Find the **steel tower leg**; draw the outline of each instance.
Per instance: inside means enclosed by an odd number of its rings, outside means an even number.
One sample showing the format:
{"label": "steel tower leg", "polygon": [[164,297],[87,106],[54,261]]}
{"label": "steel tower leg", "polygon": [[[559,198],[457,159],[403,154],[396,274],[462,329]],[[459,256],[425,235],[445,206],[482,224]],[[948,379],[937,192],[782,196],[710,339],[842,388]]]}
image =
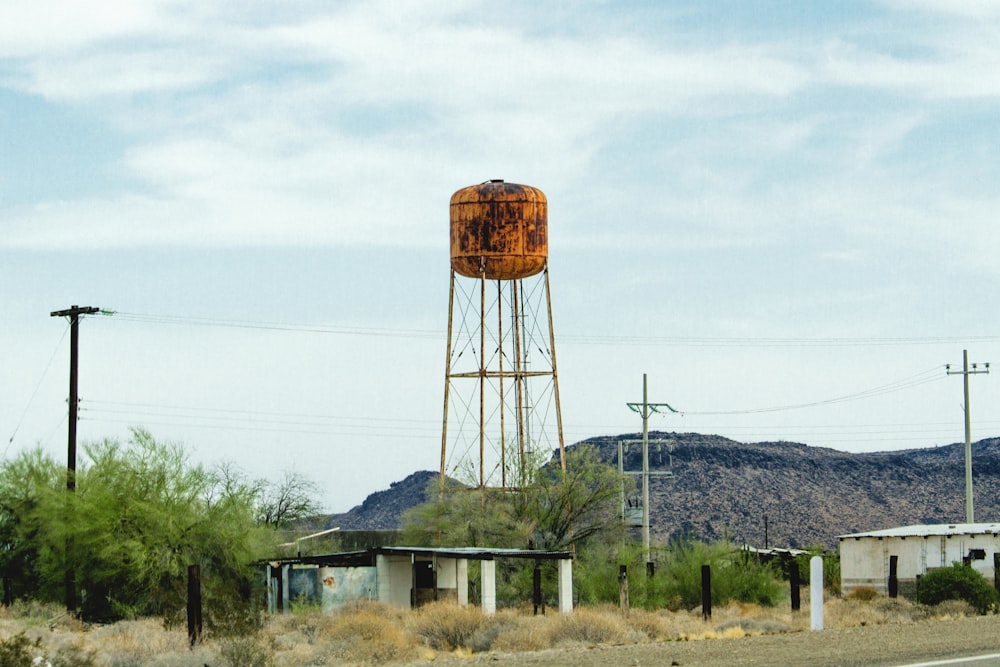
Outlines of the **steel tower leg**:
{"label": "steel tower leg", "polygon": [[449,410],[449,394],[451,382],[452,329],[453,325],[453,316],[455,281],[455,270],[450,271],[450,282],[448,316],[444,395],[443,404],[443,419],[440,466],[440,481],[443,489],[446,481],[446,471],[447,433]]}

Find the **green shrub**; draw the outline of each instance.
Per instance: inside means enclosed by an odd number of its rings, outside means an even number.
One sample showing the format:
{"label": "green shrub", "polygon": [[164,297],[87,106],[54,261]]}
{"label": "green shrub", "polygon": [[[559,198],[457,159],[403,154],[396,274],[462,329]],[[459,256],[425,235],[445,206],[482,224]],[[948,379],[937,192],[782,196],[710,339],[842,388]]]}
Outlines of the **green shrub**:
{"label": "green shrub", "polygon": [[81,617],[88,622],[163,616],[167,624],[182,622],[186,602],[188,566],[201,565],[208,626],[233,625],[232,619],[245,615],[239,604],[246,602],[254,573],[246,564],[259,559],[273,534],[257,525],[255,503],[260,494],[257,486],[223,471],[212,471],[192,462],[182,446],[156,441],[149,432],[134,427],[127,443],[112,439],[82,445],[83,454],[76,473],[76,493],[66,494],[66,470],[39,447],[0,462],[0,570],[12,583],[14,596],[47,602],[64,601],[66,570],[76,571]]}
{"label": "green shrub", "polygon": [[711,592],[713,604],[723,605],[731,601],[754,603],[773,607],[781,599],[783,591],[778,570],[742,553],[726,542],[707,544],[695,541],[679,541],[650,555],[657,564],[654,577],[647,577],[643,549],[632,546],[624,547],[615,554],[581,556],[574,568],[578,592],[582,602],[616,604],[619,598],[618,563],[627,564],[630,605],[637,608],[678,610],[692,608],[701,604],[702,591],[701,576],[702,564],[711,566]]}
{"label": "green shrub", "polygon": [[930,571],[918,579],[916,589],[916,600],[922,604],[935,605],[946,600],[965,600],[980,614],[984,614],[996,608],[1000,599],[997,592],[980,573],[971,567],[956,562],[950,567]]}
{"label": "green shrub", "polygon": [[821,556],[823,565],[823,582],[824,588],[834,595],[838,595],[841,591],[840,559],[838,550],[828,551],[823,545],[816,545],[806,548],[807,553],[795,557],[794,562],[798,564],[802,584],[808,584],[811,573],[811,559],[816,556]]}
{"label": "green shrub", "polygon": [[23,632],[11,637],[4,641],[0,642],[0,667],[26,667],[32,664],[33,659],[38,653],[38,648],[40,645],[40,639],[32,643]]}

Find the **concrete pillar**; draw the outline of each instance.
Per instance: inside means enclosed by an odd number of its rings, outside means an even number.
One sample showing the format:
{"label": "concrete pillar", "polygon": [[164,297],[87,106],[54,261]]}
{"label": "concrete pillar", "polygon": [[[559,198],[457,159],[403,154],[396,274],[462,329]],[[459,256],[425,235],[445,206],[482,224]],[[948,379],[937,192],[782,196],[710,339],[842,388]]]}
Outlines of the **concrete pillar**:
{"label": "concrete pillar", "polygon": [[481,560],[481,608],[483,613],[487,615],[493,615],[496,611],[496,574],[495,561],[491,560]]}
{"label": "concrete pillar", "polygon": [[572,559],[560,559],[558,562],[558,583],[559,609],[560,613],[569,613],[573,611],[572,571]]}
{"label": "concrete pillar", "polygon": [[468,559],[458,559],[455,561],[456,573],[457,601],[461,605],[468,605],[469,601],[468,572]]}
{"label": "concrete pillar", "polygon": [[810,590],[811,612],[811,630],[815,631],[819,631],[823,630],[823,601],[824,597],[823,578],[823,559],[819,556],[813,556],[810,561]]}
{"label": "concrete pillar", "polygon": [[378,554],[376,557],[376,577],[377,601],[387,603],[391,602],[391,578],[388,558],[384,555]]}

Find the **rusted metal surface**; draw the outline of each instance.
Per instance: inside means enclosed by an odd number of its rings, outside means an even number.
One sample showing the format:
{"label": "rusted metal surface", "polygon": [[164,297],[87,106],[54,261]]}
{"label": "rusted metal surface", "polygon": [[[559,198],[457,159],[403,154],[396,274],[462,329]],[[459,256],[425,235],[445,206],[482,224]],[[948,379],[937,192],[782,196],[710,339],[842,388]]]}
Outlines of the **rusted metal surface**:
{"label": "rusted metal surface", "polygon": [[459,274],[468,277],[495,280],[508,280],[524,278],[537,274],[545,268],[547,260],[547,200],[542,190],[528,186],[495,180],[464,188],[454,193],[450,202],[450,223],[451,266]]}

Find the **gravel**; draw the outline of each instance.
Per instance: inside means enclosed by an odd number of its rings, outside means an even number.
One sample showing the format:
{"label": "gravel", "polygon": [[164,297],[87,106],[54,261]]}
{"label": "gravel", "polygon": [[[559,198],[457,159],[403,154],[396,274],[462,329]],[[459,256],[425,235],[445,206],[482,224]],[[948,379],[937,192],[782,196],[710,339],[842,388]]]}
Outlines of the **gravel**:
{"label": "gravel", "polygon": [[488,653],[462,658],[439,655],[435,660],[408,663],[412,665],[458,666],[470,667],[501,662],[506,666],[565,666],[592,667],[608,665],[664,665],[684,667],[772,667],[780,665],[807,665],[814,667],[892,666],[944,658],[962,657],[985,653],[1000,653],[1000,616],[981,616],[907,623],[793,632],[737,638],[693,641],[672,641],[633,645],[580,647],[525,653]]}

